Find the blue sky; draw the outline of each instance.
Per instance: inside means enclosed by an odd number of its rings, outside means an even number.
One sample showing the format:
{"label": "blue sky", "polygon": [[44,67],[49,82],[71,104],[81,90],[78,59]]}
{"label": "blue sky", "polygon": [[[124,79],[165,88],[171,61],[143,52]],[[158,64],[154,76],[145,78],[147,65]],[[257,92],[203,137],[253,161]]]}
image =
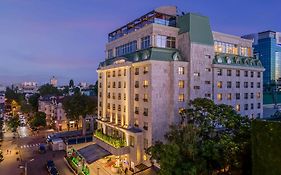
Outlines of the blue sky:
{"label": "blue sky", "polygon": [[7,84],[25,81],[36,81],[42,84],[49,81],[49,78],[54,75],[58,78],[60,84],[67,83],[72,77],[77,83],[82,81],[92,83],[97,79],[96,69],[99,62],[103,60],[105,56],[105,44],[107,41],[107,34],[117,28],[157,7],[165,5],[176,5],[181,11],[190,12],[197,12],[210,18],[211,24],[213,30],[237,35],[241,35],[270,29],[272,30],[281,31],[280,16],[279,12],[281,4],[278,0],[259,1],[255,0],[31,0],[30,0],[0,0],[0,84]]}

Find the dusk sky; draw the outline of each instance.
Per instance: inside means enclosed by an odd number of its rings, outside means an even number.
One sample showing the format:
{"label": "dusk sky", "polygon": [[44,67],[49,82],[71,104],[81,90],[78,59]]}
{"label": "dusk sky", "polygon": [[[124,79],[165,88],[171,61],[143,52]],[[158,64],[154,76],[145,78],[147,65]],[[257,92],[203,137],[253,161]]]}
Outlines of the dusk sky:
{"label": "dusk sky", "polygon": [[0,84],[18,83],[24,81],[36,81],[41,84],[48,82],[51,76],[56,76],[61,84],[67,83],[71,78],[78,82],[85,82],[94,83],[97,78],[96,70],[100,61],[104,60],[105,56],[105,45],[107,41],[107,34],[112,31],[150,11],[157,7],[167,5],[176,5],[181,11],[198,13],[210,17],[211,25],[213,30],[236,35],[242,35],[267,30],[281,31],[280,9],[281,5],[281,0],[172,0],[62,0],[0,0]]}

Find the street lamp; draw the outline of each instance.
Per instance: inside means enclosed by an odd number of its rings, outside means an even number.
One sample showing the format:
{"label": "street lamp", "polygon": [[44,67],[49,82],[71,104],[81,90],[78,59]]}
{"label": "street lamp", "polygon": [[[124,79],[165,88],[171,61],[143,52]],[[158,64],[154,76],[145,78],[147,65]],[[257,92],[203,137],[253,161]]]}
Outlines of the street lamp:
{"label": "street lamp", "polygon": [[34,158],[30,159],[30,160],[25,162],[25,175],[27,175],[27,166],[28,162],[30,162],[34,161]]}

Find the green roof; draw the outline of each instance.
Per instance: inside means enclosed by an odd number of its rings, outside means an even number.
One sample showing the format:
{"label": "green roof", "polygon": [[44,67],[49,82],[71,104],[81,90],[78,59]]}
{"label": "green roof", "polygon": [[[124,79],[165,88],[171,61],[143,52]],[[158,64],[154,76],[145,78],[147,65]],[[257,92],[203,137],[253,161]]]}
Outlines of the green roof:
{"label": "green roof", "polygon": [[115,62],[122,59],[126,61],[133,62],[137,62],[149,60],[169,61],[183,61],[180,53],[179,50],[171,48],[152,48],[152,47],[147,49],[136,51],[136,52],[121,56],[106,60],[103,62],[101,62],[99,67],[102,67],[114,64],[114,62]]}
{"label": "green roof", "polygon": [[213,64],[221,64],[237,66],[245,66],[252,67],[263,68],[262,64],[260,60],[253,57],[245,57],[237,55],[221,53],[216,53],[215,58],[213,60]]}
{"label": "green roof", "polygon": [[195,43],[207,45],[214,45],[213,35],[211,29],[208,17],[199,15],[198,14],[188,13],[188,14],[181,16],[178,17],[177,27],[181,30],[179,30],[179,34],[180,34],[188,32],[190,37],[190,41],[191,43]]}

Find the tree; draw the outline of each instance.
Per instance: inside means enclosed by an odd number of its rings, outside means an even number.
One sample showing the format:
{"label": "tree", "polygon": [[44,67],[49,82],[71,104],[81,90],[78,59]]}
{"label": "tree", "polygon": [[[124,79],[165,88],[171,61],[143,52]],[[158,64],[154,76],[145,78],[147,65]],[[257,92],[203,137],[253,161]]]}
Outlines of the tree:
{"label": "tree", "polygon": [[20,124],[19,117],[20,116],[12,116],[14,117],[10,117],[8,121],[8,125],[10,129],[14,132],[16,132],[17,129]]}
{"label": "tree", "polygon": [[180,124],[171,126],[170,131],[165,136],[167,141],[165,144],[160,142],[149,148],[147,152],[153,156],[150,158],[157,160],[161,166],[160,175],[169,175],[171,174],[178,175],[184,174],[187,175],[222,174],[251,174],[251,168],[250,121],[247,117],[243,117],[237,113],[231,106],[223,105],[217,105],[211,100],[198,98],[189,103],[188,108],[180,111],[181,119]]}
{"label": "tree", "polygon": [[31,119],[30,124],[31,128],[36,128],[42,126],[40,127],[45,127],[46,125],[46,114],[43,112],[36,112],[33,118]]}
{"label": "tree", "polygon": [[29,114],[28,113],[32,112],[32,106],[31,105],[24,101],[23,103],[22,101],[21,108],[21,112],[25,114]]}
{"label": "tree", "polygon": [[39,91],[40,96],[51,95],[62,95],[62,93],[56,88],[58,87],[53,87],[55,86],[48,84],[44,84],[46,85],[42,85],[39,89],[38,91]]}
{"label": "tree", "polygon": [[72,78],[69,82],[69,86],[70,88],[74,88],[74,80]]}
{"label": "tree", "polygon": [[33,95],[29,97],[28,101],[29,103],[32,107],[32,111],[35,112],[38,110],[38,102],[40,95],[41,94],[36,93],[34,94]]}
{"label": "tree", "polygon": [[[63,107],[67,115],[67,117],[69,120],[73,120],[77,122],[78,123],[79,122],[79,118],[82,117],[82,121],[83,133],[84,136],[86,133],[86,116],[95,114],[95,113],[97,106],[97,99],[92,97],[84,96],[86,95],[82,95],[79,93],[77,93],[72,96],[68,96],[64,98],[63,103]],[[78,125],[77,128],[78,130]]]}
{"label": "tree", "polygon": [[23,94],[20,94],[13,90],[8,87],[7,86],[5,94],[5,98],[7,98],[8,102],[12,102],[13,100],[20,104],[24,99],[24,98]]}

